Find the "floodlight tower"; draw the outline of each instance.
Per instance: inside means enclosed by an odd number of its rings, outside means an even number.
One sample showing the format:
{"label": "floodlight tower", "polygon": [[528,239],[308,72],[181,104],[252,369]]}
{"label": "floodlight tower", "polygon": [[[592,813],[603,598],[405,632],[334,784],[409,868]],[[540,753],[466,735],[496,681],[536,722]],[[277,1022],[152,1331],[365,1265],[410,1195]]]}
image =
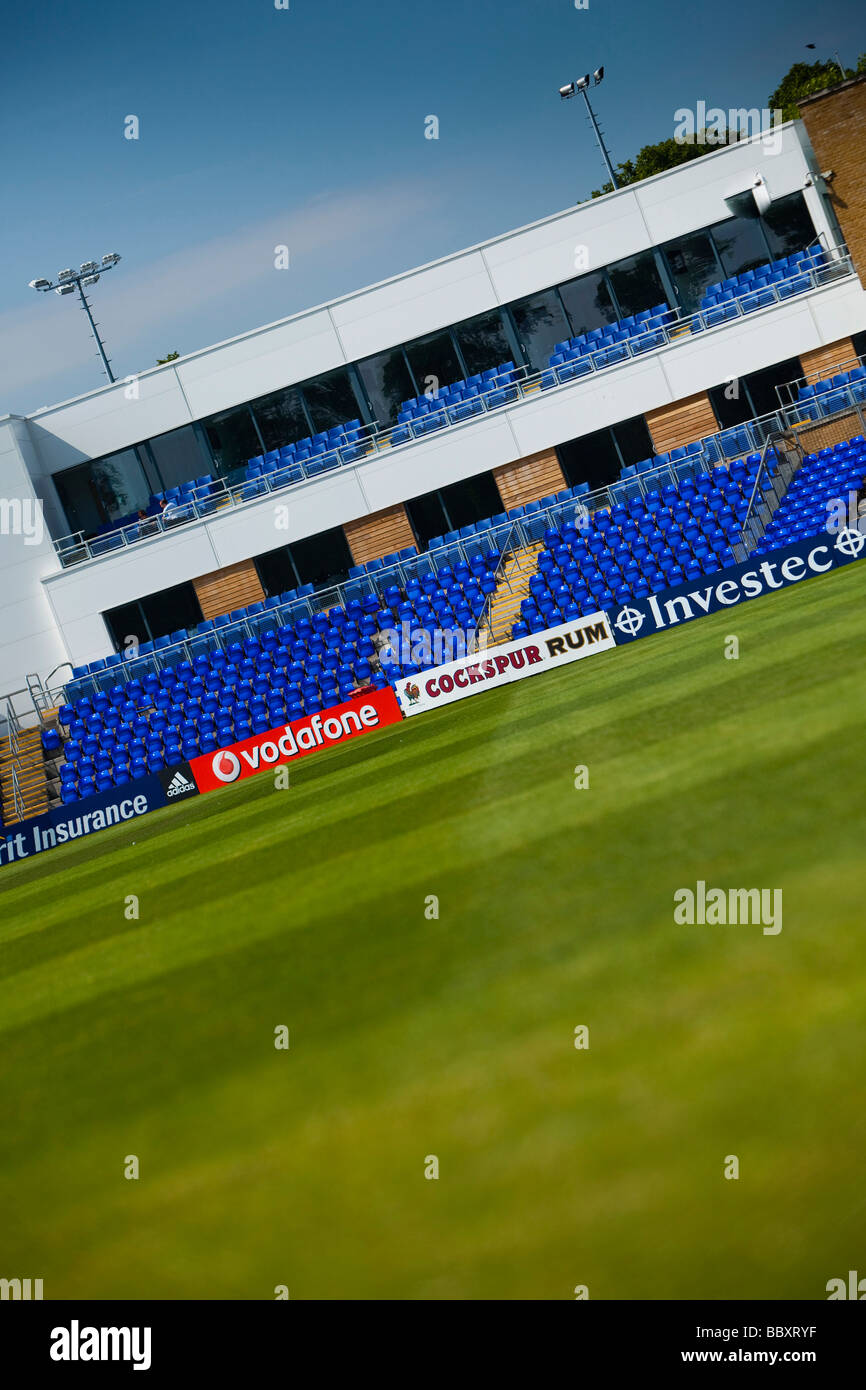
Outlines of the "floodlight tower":
{"label": "floodlight tower", "polygon": [[588,92],[591,80],[593,86],[598,86],[604,78],[604,69],[602,65],[592,73],[584,76],[560,88],[559,93],[562,100],[568,100],[574,97],[576,92],[580,91],[584,98],[590,120],[612,184],[614,189],[618,189],[618,183],[611,160],[602,138],[595,115],[590,103]]}
{"label": "floodlight tower", "polygon": [[118,253],[106,253],[99,264],[95,261],[88,261],[81,264],[78,273],[69,268],[60,271],[55,281],[41,278],[29,282],[29,287],[40,292],[54,291],[61,296],[72,294],[77,290],[83,308],[87,316],[106,375],[111,383],[115,381],[105,349],[97,329],[84,289],[97,283],[101,275],[115,266],[122,259]]}

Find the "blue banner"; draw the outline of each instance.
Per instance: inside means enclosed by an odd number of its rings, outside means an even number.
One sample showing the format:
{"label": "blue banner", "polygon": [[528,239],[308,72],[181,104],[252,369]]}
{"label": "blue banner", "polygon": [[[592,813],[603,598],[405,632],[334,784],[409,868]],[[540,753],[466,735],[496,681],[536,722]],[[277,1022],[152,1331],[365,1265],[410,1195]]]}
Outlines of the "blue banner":
{"label": "blue banner", "polygon": [[59,807],[42,815],[5,828],[0,833],[0,867],[26,859],[62,844],[96,833],[113,825],[121,824],[169,804],[162,782],[158,775],[151,775],[111,789],[70,805]]}
{"label": "blue banner", "polygon": [[866,547],[866,535],[854,529],[846,528],[834,534],[822,534],[760,556],[753,556],[743,563],[701,577],[696,580],[645,598],[635,599],[608,615],[617,644],[623,644],[739,604],[838,568],[859,558]]}

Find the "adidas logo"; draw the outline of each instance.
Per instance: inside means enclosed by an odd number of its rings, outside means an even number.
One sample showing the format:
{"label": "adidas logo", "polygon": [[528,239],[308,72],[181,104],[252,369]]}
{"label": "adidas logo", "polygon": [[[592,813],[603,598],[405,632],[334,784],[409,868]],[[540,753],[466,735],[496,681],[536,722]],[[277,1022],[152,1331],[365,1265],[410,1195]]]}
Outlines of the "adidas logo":
{"label": "adidas logo", "polygon": [[195,784],[185,777],[183,773],[178,771],[170,783],[166,790],[166,796],[170,798],[179,796],[187,792],[196,791]]}

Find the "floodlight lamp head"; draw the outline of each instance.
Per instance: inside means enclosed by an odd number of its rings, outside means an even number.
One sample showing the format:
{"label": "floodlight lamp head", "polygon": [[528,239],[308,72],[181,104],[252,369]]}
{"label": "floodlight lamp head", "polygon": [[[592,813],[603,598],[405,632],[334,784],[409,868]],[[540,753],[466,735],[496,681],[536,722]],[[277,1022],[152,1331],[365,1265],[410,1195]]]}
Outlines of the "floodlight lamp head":
{"label": "floodlight lamp head", "polygon": [[75,284],[64,284],[57,287],[54,291],[60,295],[65,295],[74,293],[75,288]]}
{"label": "floodlight lamp head", "polygon": [[97,269],[97,263],[94,261],[88,261],[80,264],[80,274],[90,274]]}
{"label": "floodlight lamp head", "polygon": [[578,79],[574,85],[579,90],[583,90],[589,86],[590,82],[590,75],[587,74]]}
{"label": "floodlight lamp head", "polygon": [[603,79],[604,75],[604,66],[601,66],[592,73],[594,85],[599,85]]}
{"label": "floodlight lamp head", "polygon": [[29,282],[29,287],[35,290],[44,291],[50,289],[50,281],[43,278],[39,278]]}
{"label": "floodlight lamp head", "polygon": [[102,262],[103,266],[109,266],[117,264],[121,258],[118,253],[105,253],[102,258]]}
{"label": "floodlight lamp head", "polygon": [[575,84],[572,82],[560,88],[559,93],[562,100],[572,99],[575,94]]}
{"label": "floodlight lamp head", "polygon": [[58,272],[57,278],[60,280],[66,280],[71,278],[74,273],[71,268],[67,268]]}
{"label": "floodlight lamp head", "polygon": [[84,286],[91,286],[95,284],[99,281],[100,277],[99,273],[95,273],[87,276],[82,282]]}

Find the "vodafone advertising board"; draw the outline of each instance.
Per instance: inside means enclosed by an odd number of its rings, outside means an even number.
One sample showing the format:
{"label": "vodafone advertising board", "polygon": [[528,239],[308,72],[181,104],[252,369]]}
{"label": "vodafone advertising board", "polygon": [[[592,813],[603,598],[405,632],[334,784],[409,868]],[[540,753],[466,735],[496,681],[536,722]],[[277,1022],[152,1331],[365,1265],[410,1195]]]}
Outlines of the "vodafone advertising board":
{"label": "vodafone advertising board", "polygon": [[358,698],[295,721],[281,728],[257,735],[224,749],[191,760],[190,767],[199,791],[206,792],[236,782],[272,767],[290,762],[299,757],[358,737],[375,729],[402,721],[402,716],[393,688],[387,687],[381,690],[373,690]]}
{"label": "vodafone advertising board", "polygon": [[615,646],[606,613],[599,612],[474,655],[468,656],[414,676],[401,679],[393,684],[404,713],[408,717],[571,662]]}

